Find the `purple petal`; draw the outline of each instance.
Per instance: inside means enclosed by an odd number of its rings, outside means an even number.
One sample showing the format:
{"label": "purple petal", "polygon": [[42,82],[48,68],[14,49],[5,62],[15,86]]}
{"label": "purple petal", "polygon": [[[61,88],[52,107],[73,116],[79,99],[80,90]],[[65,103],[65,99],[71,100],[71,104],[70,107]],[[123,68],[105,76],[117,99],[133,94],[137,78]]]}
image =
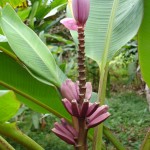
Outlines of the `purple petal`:
{"label": "purple petal", "polygon": [[110,115],[110,113],[108,112],[105,113],[96,118],[90,122],[89,121],[88,128],[90,128],[94,127],[106,120]]}
{"label": "purple petal", "polygon": [[86,116],[88,117],[94,113],[97,109],[99,107],[99,103],[95,102],[96,103],[91,103],[91,104],[88,109],[87,115]]}
{"label": "purple petal", "polygon": [[61,20],[60,23],[62,23],[66,28],[70,30],[74,30],[77,31],[78,27],[77,23],[76,22],[73,18],[65,18]]}
{"label": "purple petal", "polygon": [[69,99],[67,100],[72,101],[74,99],[78,100],[79,98],[79,96],[77,91],[77,87],[76,83],[75,83],[69,79],[67,79],[61,86],[60,91],[61,89],[61,93],[63,97]]}
{"label": "purple petal", "polygon": [[73,116],[80,117],[80,113],[77,101],[76,100],[72,100],[71,104],[72,102],[72,108]]}
{"label": "purple petal", "polygon": [[72,99],[71,100],[75,99],[78,100],[79,99],[79,95],[77,91],[78,90],[78,86],[77,83],[73,82],[72,80],[68,79],[67,81],[66,79],[66,84],[71,92],[72,94]]}
{"label": "purple petal", "polygon": [[76,130],[70,125],[69,125],[65,119],[63,117],[61,120],[62,125],[66,127],[68,130],[69,132],[70,130],[70,132],[74,137],[75,138],[76,138],[78,134]]}
{"label": "purple petal", "polygon": [[89,101],[85,99],[82,104],[80,115],[82,117],[86,117],[86,116],[88,109],[89,105]]}
{"label": "purple petal", "polygon": [[101,115],[107,112],[108,110],[108,106],[106,105],[102,105],[101,107],[97,108],[97,109],[91,116],[87,118],[89,121],[90,123],[92,121]]}
{"label": "purple petal", "polygon": [[64,105],[64,106],[68,112],[72,115],[72,107],[70,101],[65,98],[66,99],[62,99],[62,101]]}
{"label": "purple petal", "polygon": [[54,127],[58,130],[62,132],[66,135],[72,138],[74,138],[74,136],[69,132],[71,131],[67,131],[69,130],[65,128],[67,127],[63,126],[63,124],[59,124],[57,121],[54,125]]}
{"label": "purple petal", "polygon": [[90,5],[90,0],[72,0],[72,4],[74,17],[78,24],[82,25],[83,26],[84,26],[87,20],[89,15]]}
{"label": "purple petal", "polygon": [[91,82],[86,82],[86,86],[85,84],[86,90],[85,99],[89,99],[88,100],[91,98],[92,92],[92,86]]}
{"label": "purple petal", "polygon": [[68,143],[68,144],[75,145],[75,143],[74,139],[73,139],[70,137],[66,135],[62,132],[58,130],[55,128],[53,128],[52,131],[54,133],[60,138],[64,141]]}

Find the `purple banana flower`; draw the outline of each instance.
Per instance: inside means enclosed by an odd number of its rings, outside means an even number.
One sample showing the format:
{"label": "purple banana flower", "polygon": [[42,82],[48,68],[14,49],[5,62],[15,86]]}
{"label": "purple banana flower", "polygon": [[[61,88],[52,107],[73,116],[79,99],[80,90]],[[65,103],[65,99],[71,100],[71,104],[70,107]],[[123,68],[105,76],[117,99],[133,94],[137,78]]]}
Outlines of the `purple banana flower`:
{"label": "purple banana flower", "polygon": [[107,119],[110,115],[110,113],[108,112],[105,113],[99,116],[93,120],[89,122],[87,126],[89,127],[87,128],[91,128],[94,127],[98,125]]}
{"label": "purple banana flower", "polygon": [[78,134],[77,132],[74,128],[67,123],[65,119],[62,118],[61,120],[61,124],[57,123],[57,121],[54,125],[54,129],[53,127],[52,132],[54,133],[60,138],[64,141],[68,143],[69,144],[74,145],[76,144],[75,139],[75,137],[76,139]]}
{"label": "purple banana flower", "polygon": [[83,102],[81,108],[78,103],[75,99],[70,102],[69,100],[65,99],[62,100],[62,101],[66,109],[71,115],[76,117],[79,118],[86,118],[87,122],[88,129],[89,128],[96,126],[98,124],[99,124],[109,117],[111,115],[107,112],[108,110],[108,106],[106,105],[99,106],[99,103],[89,103],[89,101],[85,99]]}
{"label": "purple banana flower", "polygon": [[72,0],[72,4],[73,12],[74,17],[78,25],[84,26],[87,20],[89,15],[90,5],[90,0]]}
{"label": "purple banana flower", "polygon": [[90,9],[90,0],[72,0],[72,4],[73,14],[74,18],[67,18],[63,19],[60,21],[64,26],[70,30],[74,30],[77,31],[78,27],[79,26],[80,26],[84,27],[88,18]]}
{"label": "purple banana flower", "polygon": [[[70,101],[70,102],[74,99],[78,101],[79,99],[79,83],[78,81],[76,82],[71,81],[73,80],[67,79],[61,86],[60,90],[63,97],[64,98],[65,98]],[[86,90],[85,99],[89,100],[91,98],[92,92],[92,86],[90,82],[87,82],[85,86],[86,88]]]}
{"label": "purple banana flower", "polygon": [[94,114],[90,114],[92,115],[86,118],[87,120],[87,124],[88,128],[91,128],[96,126],[101,123],[105,120],[110,116],[110,113],[106,111],[108,111],[108,106],[106,105],[102,105],[102,106],[97,108],[93,113]]}
{"label": "purple banana flower", "polygon": [[74,83],[72,80],[68,79],[61,85],[61,88],[60,88],[62,96],[67,99],[71,101],[74,99],[79,100],[79,87],[77,82]]}

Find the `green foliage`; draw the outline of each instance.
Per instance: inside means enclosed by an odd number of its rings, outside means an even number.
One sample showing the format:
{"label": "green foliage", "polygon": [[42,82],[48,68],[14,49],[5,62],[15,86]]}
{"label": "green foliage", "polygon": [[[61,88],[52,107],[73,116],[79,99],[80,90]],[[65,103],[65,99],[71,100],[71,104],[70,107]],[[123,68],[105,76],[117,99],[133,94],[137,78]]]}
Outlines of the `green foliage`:
{"label": "green foliage", "polygon": [[[141,23],[142,18],[143,6],[143,1],[141,0],[130,0],[126,1],[122,0],[120,2],[116,0],[106,1],[104,0],[100,1],[92,0],[91,3],[90,15],[88,21],[86,25],[85,32],[86,55],[91,58],[98,62],[98,64],[102,63],[106,63],[106,61],[110,61],[117,51],[135,36]],[[73,31],[72,34],[75,40],[76,40],[77,37]]]}
{"label": "green foliage", "polygon": [[142,75],[145,81],[148,85],[150,88],[150,73],[149,69],[150,59],[150,43],[149,45],[150,37],[150,28],[149,30],[150,24],[150,17],[149,13],[150,7],[150,2],[146,0],[142,0],[144,1],[144,16],[142,24],[139,31],[138,38],[138,42],[139,46],[138,50],[139,54],[139,59]]}
{"label": "green foliage", "polygon": [[64,17],[64,14],[62,12],[65,8],[66,4],[66,0],[55,0],[52,2],[49,1],[49,4],[47,0],[32,0],[31,3],[31,13],[29,15],[26,19],[26,20],[30,27],[36,31],[36,33],[40,33],[40,32],[44,31],[48,32],[49,30],[50,29],[59,22],[62,17]]}
{"label": "green foliage", "polygon": [[[56,89],[52,86],[49,86],[38,81],[34,78],[23,68],[20,65],[3,53],[0,53],[0,64],[1,68],[0,79],[0,84],[4,86],[1,87],[2,89],[9,88],[13,90],[17,93],[18,93],[18,100],[19,100],[24,103],[28,106],[36,111],[43,113],[53,112],[55,115],[64,117],[67,116],[67,113],[64,108],[60,100],[60,98],[59,94]],[[60,113],[57,113],[57,108]],[[44,107],[47,106],[46,108]],[[41,104],[42,102],[42,106]]]}
{"label": "green foliage", "polygon": [[107,104],[110,106],[109,111],[111,114],[110,118],[106,121],[106,125],[115,133],[117,137],[129,150],[138,149],[139,149],[140,146],[143,140],[149,126],[150,120],[149,122],[150,114],[148,110],[147,102],[146,102],[145,98],[140,97],[134,93],[123,93],[115,96],[112,96],[112,98],[108,99]]}
{"label": "green foliage", "polygon": [[[38,115],[40,116],[38,120],[39,127],[40,128],[36,129],[33,123],[32,115],[34,112],[28,109],[21,114],[17,116],[18,120],[18,122],[17,124],[21,130],[25,133],[35,141],[41,145],[45,150],[60,150],[64,149],[71,150],[74,148],[72,146],[68,146],[68,145],[53,134],[50,129],[53,128],[53,124],[57,121],[59,121],[59,119],[52,115],[43,116],[39,114]],[[18,144],[10,140],[9,139],[9,143],[14,146],[16,150],[25,150],[25,148]],[[20,121],[23,119],[25,121]]]}
{"label": "green foliage", "polygon": [[[55,0],[49,4],[47,4],[47,0],[43,0],[45,1],[41,1],[39,4],[38,10],[37,11],[35,15],[35,16],[39,21],[39,19],[43,19],[46,15],[52,11],[54,11],[54,8],[56,13],[61,10],[62,10],[64,3],[66,5],[67,0]],[[37,1],[33,0],[32,3],[33,4]],[[48,17],[49,16],[50,18],[50,15],[46,16]],[[56,14],[54,12],[54,14],[52,16]]]}
{"label": "green foliage", "polygon": [[132,40],[126,44],[121,50],[119,54],[111,61],[110,60],[109,67],[109,74],[112,81],[112,82],[116,83],[120,82],[120,84],[127,84],[131,83],[136,79],[138,63],[137,45],[137,42],[134,40]]}
{"label": "green foliage", "polygon": [[18,110],[20,106],[20,102],[17,100],[15,95],[13,91],[0,90],[0,123],[4,123],[4,122],[9,120],[10,119],[15,115]]}
{"label": "green foliage", "polygon": [[3,7],[7,4],[5,3],[8,3],[14,7],[21,6],[23,4],[21,3],[26,3],[26,0],[1,0],[0,2],[0,6]]}
{"label": "green foliage", "polygon": [[57,86],[60,86],[61,82],[59,77],[58,76],[58,69],[54,59],[52,55],[48,49],[32,30],[30,29],[25,25],[24,25],[13,9],[8,5],[2,10],[0,20],[0,24],[6,36],[11,47],[15,53],[21,60],[28,69],[36,76],[37,75],[40,79],[40,76],[45,83],[46,81],[48,85],[51,83]]}
{"label": "green foliage", "polygon": [[[8,4],[1,12],[0,20],[3,31],[7,38],[11,48],[9,47],[8,43],[0,43],[0,48],[4,51],[0,55],[0,64],[2,73],[0,73],[0,80],[1,88],[9,88],[14,90],[18,95],[19,100],[26,104],[31,108],[42,113],[47,113],[51,112],[59,117],[63,117],[70,119],[61,103],[58,89],[54,86],[60,87],[61,84],[66,78],[64,74],[61,70],[63,70],[69,77],[74,75],[76,79],[76,75],[72,68],[75,69],[74,61],[77,57],[72,55],[68,55],[69,52],[64,50],[73,46],[72,42],[61,37],[63,35],[47,35],[42,30],[46,32],[63,17],[63,13],[58,18],[57,13],[63,10],[67,0],[55,0],[49,5],[47,5],[47,0],[41,1],[31,0],[32,7],[27,10],[21,12],[19,8],[18,13],[23,21],[38,33],[45,43],[49,43],[50,51],[39,39],[36,34],[25,25],[21,21],[12,8]],[[102,76],[101,80],[103,81],[104,71],[107,62],[111,60],[116,52],[128,41],[135,35],[139,27],[142,18],[143,4],[142,0],[132,0],[123,1],[125,0],[99,1],[93,0],[91,3],[91,13],[86,28],[86,52],[87,56],[95,60],[100,65]],[[49,145],[49,141],[54,137],[45,132],[46,138],[41,129],[41,131],[32,134],[34,139],[40,142],[42,138],[48,142],[42,142],[44,148],[53,149],[65,149],[65,145],[61,147],[58,143]],[[116,130],[118,126],[117,123],[129,125],[131,129],[134,124],[130,124],[124,115],[123,115],[123,119],[119,117],[123,114],[120,113],[116,113],[115,118],[116,121],[109,122]],[[121,104],[113,105],[110,110],[113,114],[117,109],[122,108],[121,112],[123,111],[124,100],[121,100]],[[57,48],[46,38],[48,38],[71,45],[71,46],[66,47],[57,42]],[[34,125],[38,128],[38,117],[36,113],[32,117]],[[86,66],[91,70],[97,69],[97,66],[91,62],[92,66]],[[12,58],[16,60],[20,65],[13,61],[8,59],[8,57],[3,53],[8,54]],[[129,106],[128,109],[124,108],[125,112],[131,112],[133,108]],[[29,130],[32,124],[29,120],[26,126]],[[64,54],[71,58],[65,61]],[[25,68],[34,77],[32,77],[23,69]],[[135,116],[129,113],[128,115],[133,116],[136,122]],[[143,111],[139,110],[139,112],[144,114]],[[96,75],[100,74],[96,70]],[[131,144],[132,138],[128,142]],[[57,64],[55,62],[54,58],[56,58]],[[40,80],[38,82],[34,79]],[[100,84],[104,87],[106,85]],[[140,125],[143,123],[141,120]],[[137,104],[137,101],[133,102]],[[138,148],[135,145],[134,148]],[[12,47],[14,54],[11,49]],[[128,132],[132,133],[131,130]],[[36,136],[38,133],[39,137]]]}

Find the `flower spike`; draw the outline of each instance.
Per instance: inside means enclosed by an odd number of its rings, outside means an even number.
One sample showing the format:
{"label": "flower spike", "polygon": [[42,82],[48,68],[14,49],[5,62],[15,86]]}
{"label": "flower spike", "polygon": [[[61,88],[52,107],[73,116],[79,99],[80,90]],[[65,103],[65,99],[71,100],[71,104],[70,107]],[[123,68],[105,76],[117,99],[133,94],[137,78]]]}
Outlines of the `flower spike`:
{"label": "flower spike", "polygon": [[73,14],[75,19],[78,24],[84,26],[87,20],[89,15],[90,5],[90,0],[72,0],[72,2]]}
{"label": "flower spike", "polygon": [[72,18],[66,18],[61,20],[60,23],[61,23],[67,28],[70,30],[74,30],[77,31],[78,27],[81,26],[84,28],[85,25],[89,15],[90,5],[90,0],[72,0],[72,7],[74,19]]}

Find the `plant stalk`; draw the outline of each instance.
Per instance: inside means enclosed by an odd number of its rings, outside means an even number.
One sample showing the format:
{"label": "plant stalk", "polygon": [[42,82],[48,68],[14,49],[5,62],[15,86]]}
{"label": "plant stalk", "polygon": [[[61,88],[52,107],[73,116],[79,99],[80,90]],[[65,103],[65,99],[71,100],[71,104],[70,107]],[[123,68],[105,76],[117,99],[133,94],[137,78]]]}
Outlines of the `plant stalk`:
{"label": "plant stalk", "polygon": [[79,26],[78,29],[78,42],[79,40],[78,48],[79,46],[78,55],[78,73],[79,73],[78,77],[79,83],[79,87],[80,95],[79,95],[80,97],[79,104],[82,104],[84,99],[85,99],[85,94],[86,90],[85,86],[86,82],[86,78],[85,63],[85,51],[84,53],[85,48],[84,43],[85,43],[84,38],[84,28],[81,26]]}
{"label": "plant stalk", "polygon": [[15,150],[2,136],[0,136],[0,150]]}
{"label": "plant stalk", "polygon": [[79,134],[78,139],[77,150],[87,150],[88,149],[87,146],[87,132],[88,130],[84,127],[86,127],[85,120],[85,118],[79,118]]}
{"label": "plant stalk", "polygon": [[[100,105],[104,105],[105,101],[106,91],[107,78],[108,72],[108,64],[106,64],[105,68],[101,68],[99,85],[98,96],[98,100],[100,103]],[[102,141],[103,127],[103,123],[99,125],[100,126],[95,127],[94,132],[94,137],[92,150],[101,150],[102,148]]]}
{"label": "plant stalk", "polygon": [[140,150],[149,150],[150,148],[150,128],[149,128],[145,138],[140,148]]}
{"label": "plant stalk", "polygon": [[103,132],[106,138],[114,145],[117,150],[126,150],[126,148],[121,144],[123,143],[119,143],[121,142],[114,136],[116,135],[113,135],[109,128],[104,125],[103,128]]}
{"label": "plant stalk", "polygon": [[34,141],[26,135],[23,133],[17,128],[15,123],[9,124],[11,123],[3,123],[1,124],[0,125],[0,134],[1,134],[8,137],[12,139],[18,143],[19,143],[25,147],[30,150],[44,150],[41,146]]}
{"label": "plant stalk", "polygon": [[[86,79],[85,62],[85,51],[84,53],[85,48],[84,43],[85,43],[84,38],[84,30],[83,26],[78,26],[78,42],[79,40],[78,49],[79,47],[78,54],[78,70],[79,76],[78,74],[79,86],[79,109],[81,109],[82,104],[85,98],[86,89],[85,85],[86,83]],[[87,150],[87,134],[86,121],[85,117],[83,118],[78,118],[78,128],[79,128],[78,133],[77,148],[76,146],[77,150]]]}

